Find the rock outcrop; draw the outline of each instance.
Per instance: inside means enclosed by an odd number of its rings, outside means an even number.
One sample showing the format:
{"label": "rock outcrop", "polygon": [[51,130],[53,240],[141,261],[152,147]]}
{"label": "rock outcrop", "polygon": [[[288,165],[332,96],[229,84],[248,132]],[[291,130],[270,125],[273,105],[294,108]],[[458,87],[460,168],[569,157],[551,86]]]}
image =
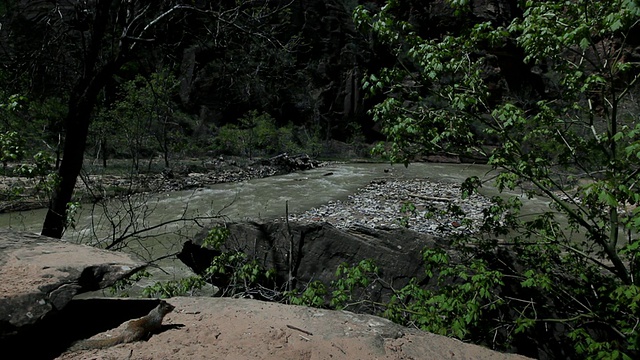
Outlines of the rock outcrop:
{"label": "rock outcrop", "polygon": [[[127,255],[67,243],[31,234],[0,231],[0,349],[16,358],[59,359],[245,359],[252,358],[285,360],[310,359],[440,359],[445,358],[468,359],[527,359],[518,355],[498,353],[475,345],[401,326],[375,316],[242,299],[216,298],[174,298],[166,300],[176,308],[166,317],[160,330],[146,341],[115,345],[107,349],[70,352],[65,350],[75,341],[93,336],[104,337],[124,321],[141,316],[157,305],[157,300],[91,299],[71,299],[77,293],[106,286],[144,265]],[[360,247],[381,253],[402,251],[396,245],[394,250],[385,235],[354,235]],[[301,244],[313,244],[310,230],[297,229],[297,235]],[[352,252],[352,256],[361,252],[352,246],[340,247],[334,243],[338,251]],[[334,234],[335,228],[323,224],[314,230]],[[328,249],[311,246],[313,256]]]}
{"label": "rock outcrop", "polygon": [[[374,230],[364,227],[353,227],[346,231],[338,229],[327,223],[304,223],[274,221],[264,223],[250,222],[230,223],[226,225],[231,232],[221,251],[238,250],[244,252],[252,259],[257,259],[265,269],[275,269],[280,284],[288,280],[289,272],[289,265],[292,264],[291,274],[298,284],[303,287],[310,281],[318,280],[327,284],[335,278],[335,272],[340,264],[345,263],[352,266],[365,259],[373,259],[380,271],[380,277],[396,288],[401,288],[413,277],[424,278],[424,269],[422,265],[421,252],[425,247],[448,249],[447,241],[405,229],[378,229]],[[200,245],[208,232],[202,232],[191,242],[186,243],[179,258],[196,272],[201,273],[210,266],[212,257],[220,253],[214,250],[201,249]],[[380,299],[388,295],[389,289],[379,288],[368,289],[375,298]],[[288,261],[289,251],[293,252],[293,261]],[[214,285],[224,286],[224,283]]]}
{"label": "rock outcrop", "polygon": [[[275,288],[283,287],[288,281],[290,263],[294,289],[304,290],[311,281],[320,281],[328,286],[337,279],[336,271],[342,262],[352,266],[365,259],[372,259],[379,269],[379,276],[384,282],[374,281],[364,289],[355,289],[352,295],[354,299],[365,298],[381,304],[387,302],[393,294],[393,289],[401,289],[414,277],[421,288],[436,289],[439,285],[437,277],[426,276],[421,253],[424,248],[441,249],[447,252],[453,263],[460,263],[466,257],[453,247],[446,238],[429,235],[402,228],[392,229],[374,229],[358,226],[345,229],[338,229],[327,223],[307,223],[289,222],[289,227],[282,220],[263,223],[252,222],[230,223],[226,225],[230,232],[230,236],[219,250],[200,247],[207,232],[203,232],[192,241],[186,242],[179,258],[196,272],[201,274],[212,263],[212,259],[223,251],[241,251],[248,255],[248,259],[255,260],[265,269],[273,269],[277,272]],[[519,271],[523,271],[508,250],[480,252],[475,255],[486,260],[490,268],[505,273],[504,284],[494,290],[504,297],[534,299],[537,304],[546,304],[537,312],[552,318],[560,305],[544,293],[534,292],[521,286]],[[543,358],[566,358],[566,332],[563,327],[546,325],[533,328],[526,332],[517,335],[511,350],[520,354]],[[380,309],[370,306],[365,302],[357,302],[348,309],[359,313],[378,314]],[[267,281],[260,289],[252,290],[250,295],[260,299],[273,299],[273,295],[263,289],[275,287]],[[219,276],[212,279],[213,284],[223,289],[234,288],[233,278]],[[505,323],[518,321],[516,313],[504,312]],[[290,250],[292,254],[292,262],[288,261]],[[504,264],[512,264],[505,268]]]}
{"label": "rock outcrop", "polygon": [[[272,360],[327,359],[404,359],[437,360],[445,359],[502,360],[528,359],[520,355],[504,354],[449,338],[403,327],[376,316],[355,314],[344,311],[333,311],[243,299],[215,298],[172,298],[167,300],[176,309],[165,317],[163,330],[146,341],[118,345],[107,349],[66,353],[56,358],[61,360],[84,359],[254,359]],[[82,306],[86,309],[99,308],[106,313],[110,312],[107,300],[99,300],[95,304]],[[132,300],[111,300],[120,303]]]}
{"label": "rock outcrop", "polygon": [[0,340],[4,340],[34,325],[50,314],[61,310],[77,294],[110,286],[116,281],[143,267],[144,263],[126,254],[107,251],[87,246],[73,244],[33,234],[4,230],[0,230]]}

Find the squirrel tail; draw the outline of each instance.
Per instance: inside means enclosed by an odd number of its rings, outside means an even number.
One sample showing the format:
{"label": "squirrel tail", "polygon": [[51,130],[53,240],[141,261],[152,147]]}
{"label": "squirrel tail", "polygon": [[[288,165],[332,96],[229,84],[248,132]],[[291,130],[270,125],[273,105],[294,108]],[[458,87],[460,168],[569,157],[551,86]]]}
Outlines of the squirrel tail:
{"label": "squirrel tail", "polygon": [[75,351],[95,349],[100,349],[110,347],[118,344],[122,342],[122,339],[118,337],[111,337],[113,338],[97,339],[90,339],[82,340],[78,341],[71,345],[68,351]]}

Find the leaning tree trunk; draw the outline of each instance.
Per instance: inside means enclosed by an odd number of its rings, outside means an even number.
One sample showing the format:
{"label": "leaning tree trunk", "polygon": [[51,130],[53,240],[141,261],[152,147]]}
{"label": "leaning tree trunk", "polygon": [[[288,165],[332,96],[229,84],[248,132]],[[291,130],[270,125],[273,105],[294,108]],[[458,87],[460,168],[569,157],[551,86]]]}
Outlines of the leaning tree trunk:
{"label": "leaning tree trunk", "polygon": [[66,212],[67,204],[71,201],[75,185],[83,165],[83,160],[92,113],[97,102],[99,92],[103,89],[107,82],[120,68],[125,63],[124,56],[106,65],[98,72],[86,77],[75,89],[69,103],[69,111],[65,120],[65,134],[62,163],[58,171],[59,183],[55,188],[50,203],[41,234],[48,237],[61,238],[66,226]]}
{"label": "leaning tree trunk", "polygon": [[59,181],[53,192],[41,234],[48,237],[61,238],[64,232],[67,222],[66,216],[67,204],[71,201],[77,178],[82,168],[91,116],[101,90],[124,62],[124,57],[122,51],[114,60],[104,62],[104,66],[100,66],[102,44],[109,19],[109,11],[113,0],[98,0],[96,6],[96,10],[89,44],[83,60],[83,72],[72,92],[70,97],[67,116],[65,120],[65,133],[62,162],[58,171]]}
{"label": "leaning tree trunk", "polygon": [[66,211],[67,205],[71,200],[76,182],[82,168],[83,160],[90,120],[91,113],[95,104],[96,99],[87,99],[88,94],[84,93],[82,97],[70,105],[69,111],[66,121],[65,139],[63,151],[63,159],[60,167],[58,171],[59,182],[55,188],[43,226],[41,234],[48,237],[61,238],[66,226]]}

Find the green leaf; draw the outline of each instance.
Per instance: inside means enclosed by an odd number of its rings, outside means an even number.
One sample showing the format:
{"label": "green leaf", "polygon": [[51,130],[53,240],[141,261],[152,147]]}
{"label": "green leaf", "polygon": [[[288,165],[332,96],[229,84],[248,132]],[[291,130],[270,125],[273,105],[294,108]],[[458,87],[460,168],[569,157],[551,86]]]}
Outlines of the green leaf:
{"label": "green leaf", "polygon": [[623,27],[623,25],[622,21],[618,18],[610,25],[610,30],[615,32]]}
{"label": "green leaf", "polygon": [[587,49],[590,45],[591,43],[589,39],[587,38],[582,38],[579,44],[580,48],[583,50]]}
{"label": "green leaf", "polygon": [[618,206],[618,202],[614,196],[609,192],[606,190],[601,190],[598,195],[599,200],[607,205],[612,207],[616,207]]}

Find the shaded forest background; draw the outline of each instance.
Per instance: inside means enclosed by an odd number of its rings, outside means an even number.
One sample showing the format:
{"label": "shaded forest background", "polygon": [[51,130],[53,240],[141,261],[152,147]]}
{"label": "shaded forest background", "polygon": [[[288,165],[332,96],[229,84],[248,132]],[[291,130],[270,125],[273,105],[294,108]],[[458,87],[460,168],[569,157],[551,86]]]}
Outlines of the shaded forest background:
{"label": "shaded forest background", "polygon": [[[199,12],[210,8],[207,2],[194,3],[193,7],[174,11],[170,20],[163,21],[136,45],[100,89],[93,117],[87,149],[89,155],[106,157],[129,157],[115,139],[124,136],[116,122],[133,122],[166,103],[165,119],[138,124],[150,132],[171,131],[176,150],[187,155],[204,153],[212,148],[218,129],[227,124],[241,124],[240,119],[250,114],[267,114],[278,126],[293,125],[304,136],[346,141],[365,132],[370,140],[376,137],[365,113],[365,100],[361,91],[360,80],[367,69],[380,65],[382,57],[355,29],[350,17],[356,1],[270,1],[237,7],[235,2],[222,2],[214,11],[221,16]],[[92,2],[73,2],[24,1],[5,3],[2,7],[2,93],[4,100],[17,93],[17,111],[3,116],[2,131],[18,131],[25,142],[35,145],[31,150],[57,149],[64,140],[64,121],[68,104],[84,68],[92,24],[90,20],[95,6]],[[99,67],[113,60],[123,44],[109,44],[120,41],[116,29],[105,37],[97,61]],[[144,87],[148,90],[153,109],[141,107]],[[133,114],[121,101],[127,99],[139,114]],[[156,76],[156,84],[149,83]]]}
{"label": "shaded forest background", "polygon": [[[87,159],[110,168],[116,159],[124,159],[133,173],[148,171],[153,162],[169,168],[177,158],[237,155],[248,158],[305,152],[313,156],[365,155],[371,143],[389,140],[373,150],[395,161],[411,162],[423,154],[479,156],[496,171],[495,186],[502,194],[492,197],[479,230],[450,239],[464,257],[452,258],[438,250],[424,250],[425,277],[395,292],[388,304],[370,303],[394,321],[502,349],[530,346],[559,358],[638,359],[640,312],[640,238],[639,182],[640,126],[637,120],[640,53],[640,5],[636,0],[596,1],[439,0],[331,1],[266,0],[262,1],[136,1],[94,0],[86,1],[0,1],[0,159],[5,174],[43,177],[51,198],[41,234],[59,239],[72,218],[72,194]],[[334,308],[347,307],[356,285],[366,288],[378,275],[373,262],[339,268],[345,279],[332,283]],[[327,288],[312,283],[301,293],[292,293],[290,302],[309,305],[325,304]],[[524,198],[549,198],[549,208],[531,216],[523,216]],[[462,199],[478,192],[484,181],[472,176],[461,185]],[[424,216],[439,212],[468,221],[463,210],[453,205],[443,210],[431,209]],[[219,246],[225,237],[214,229],[210,240]]]}
{"label": "shaded forest background", "polygon": [[[100,45],[94,66],[104,69],[113,68],[96,96],[86,150],[88,155],[102,159],[156,156],[161,153],[183,156],[230,152],[248,153],[240,145],[225,143],[237,133],[220,131],[225,124],[249,129],[262,119],[266,126],[287,127],[293,143],[316,145],[301,151],[322,152],[322,142],[333,139],[344,142],[371,142],[383,139],[367,111],[383,97],[368,96],[361,90],[363,77],[397,61],[387,47],[356,30],[351,15],[358,4],[374,9],[383,5],[380,1],[247,1],[239,7],[232,1],[217,2],[215,6],[205,1],[188,2],[158,21],[138,39],[133,36],[119,39],[126,27],[126,13],[138,11],[148,22],[135,25],[143,27],[164,11],[180,3],[165,2],[155,10],[144,8],[153,4],[143,1],[130,10],[120,2],[112,2],[106,11],[113,21]],[[12,100],[14,111],[2,113],[2,130],[18,132],[33,154],[40,150],[48,150],[60,156],[65,138],[65,120],[69,105],[88,65],[87,58],[94,25],[92,18],[99,2],[51,1],[6,1],[0,8],[2,19],[1,77],[3,98]],[[474,1],[472,16],[464,19],[455,16],[452,7],[442,1],[405,1],[399,11],[414,24],[422,35],[435,38],[462,28],[465,22],[493,21],[503,24],[516,15],[515,1]],[[506,48],[491,55],[495,97],[516,92],[522,96],[548,94],[541,77],[526,64],[515,48]],[[284,144],[270,153],[288,150]],[[227,137],[215,141],[219,134]]]}

